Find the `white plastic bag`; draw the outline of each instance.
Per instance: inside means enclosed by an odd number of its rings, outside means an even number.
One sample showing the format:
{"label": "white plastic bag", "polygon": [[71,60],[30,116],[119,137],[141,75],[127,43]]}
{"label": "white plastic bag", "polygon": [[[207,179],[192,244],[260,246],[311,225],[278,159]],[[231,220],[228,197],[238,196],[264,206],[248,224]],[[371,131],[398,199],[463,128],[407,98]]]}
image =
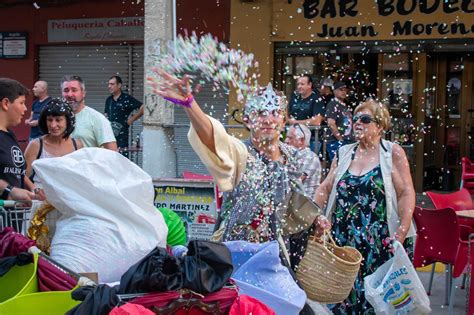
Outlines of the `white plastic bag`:
{"label": "white plastic bag", "polygon": [[100,282],[116,282],[128,268],[150,252],[156,246],[165,247],[168,229],[161,214],[153,205],[154,191],[151,177],[136,165],[118,153],[109,150],[97,148],[85,148],[62,157],[36,160],[33,164],[33,168],[41,180],[48,201],[62,214],[57,223],[51,246],[51,256],[59,263],[77,272],[97,272]]}
{"label": "white plastic bag", "polygon": [[429,299],[412,263],[409,259],[401,243],[397,242],[394,243],[395,251],[394,257],[381,266],[372,274],[365,277],[364,280],[365,296],[369,303],[374,307],[376,314],[429,314],[431,311]]}

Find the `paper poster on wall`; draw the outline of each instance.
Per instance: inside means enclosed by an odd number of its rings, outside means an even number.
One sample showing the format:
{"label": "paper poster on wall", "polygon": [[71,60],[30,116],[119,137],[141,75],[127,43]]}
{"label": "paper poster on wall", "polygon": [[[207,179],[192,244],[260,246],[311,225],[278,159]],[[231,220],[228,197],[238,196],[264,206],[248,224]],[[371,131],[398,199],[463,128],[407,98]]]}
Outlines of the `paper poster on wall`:
{"label": "paper poster on wall", "polygon": [[459,104],[460,100],[461,86],[461,81],[459,78],[453,77],[451,78],[450,78],[447,84],[448,109],[449,117],[452,118],[460,118]]}
{"label": "paper poster on wall", "polygon": [[155,205],[157,208],[164,207],[171,209],[180,216],[184,223],[187,233],[188,240],[199,239],[209,239],[213,233],[217,217],[216,206],[214,196],[214,187],[191,187],[183,185],[177,186],[166,185],[158,186],[155,182]]}
{"label": "paper poster on wall", "polygon": [[393,87],[394,93],[400,95],[404,94],[407,95],[411,95],[413,90],[412,87],[412,80],[410,79],[395,79],[397,80],[393,80]]}
{"label": "paper poster on wall", "polygon": [[391,84],[391,88],[388,93],[390,108],[397,109],[408,110],[410,103],[411,96],[413,91],[412,86],[412,79],[394,79]]}
{"label": "paper poster on wall", "polygon": [[0,35],[0,58],[11,59],[15,59],[26,58],[27,52],[27,32],[2,32]]}

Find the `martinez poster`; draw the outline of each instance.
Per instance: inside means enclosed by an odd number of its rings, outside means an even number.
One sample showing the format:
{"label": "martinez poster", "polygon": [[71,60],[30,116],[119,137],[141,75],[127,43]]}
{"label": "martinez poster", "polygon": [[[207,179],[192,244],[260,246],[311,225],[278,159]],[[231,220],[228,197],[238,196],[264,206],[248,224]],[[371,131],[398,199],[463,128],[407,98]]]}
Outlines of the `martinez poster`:
{"label": "martinez poster", "polygon": [[209,239],[213,233],[217,217],[214,188],[213,185],[196,185],[196,183],[187,183],[184,181],[176,185],[168,184],[164,183],[161,185],[155,181],[155,205],[157,208],[164,207],[171,209],[179,215],[185,224],[188,240],[199,239]]}

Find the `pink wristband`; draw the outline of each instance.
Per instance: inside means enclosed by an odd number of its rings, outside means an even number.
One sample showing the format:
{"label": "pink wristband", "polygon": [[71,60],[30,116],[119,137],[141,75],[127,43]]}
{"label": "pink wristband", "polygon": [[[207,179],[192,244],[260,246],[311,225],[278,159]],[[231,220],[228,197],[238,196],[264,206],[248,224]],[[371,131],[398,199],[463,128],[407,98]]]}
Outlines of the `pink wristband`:
{"label": "pink wristband", "polygon": [[185,100],[181,100],[173,98],[164,97],[164,99],[169,101],[175,104],[183,106],[190,108],[192,103],[194,100],[194,98],[192,94],[189,94],[186,98]]}

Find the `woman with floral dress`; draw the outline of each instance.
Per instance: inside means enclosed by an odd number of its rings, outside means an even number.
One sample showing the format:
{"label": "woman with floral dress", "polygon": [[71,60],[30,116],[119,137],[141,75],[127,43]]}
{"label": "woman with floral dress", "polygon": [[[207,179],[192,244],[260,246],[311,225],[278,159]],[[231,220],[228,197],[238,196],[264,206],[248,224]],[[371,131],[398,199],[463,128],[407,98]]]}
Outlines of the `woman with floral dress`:
{"label": "woman with floral dress", "polygon": [[326,207],[326,216],[332,221],[332,233],[337,244],[341,246],[351,246],[357,248],[363,256],[361,268],[349,297],[342,303],[335,305],[332,310],[335,314],[374,314],[374,310],[365,298],[363,278],[372,273],[380,266],[392,257],[390,243],[393,238],[407,245],[415,234],[411,221],[415,203],[415,193],[406,154],[400,146],[383,139],[384,131],[388,130],[390,125],[390,114],[384,105],[371,99],[355,108],[353,120],[356,143],[343,146],[339,150],[333,162],[328,176],[318,189],[315,198],[318,205]]}

